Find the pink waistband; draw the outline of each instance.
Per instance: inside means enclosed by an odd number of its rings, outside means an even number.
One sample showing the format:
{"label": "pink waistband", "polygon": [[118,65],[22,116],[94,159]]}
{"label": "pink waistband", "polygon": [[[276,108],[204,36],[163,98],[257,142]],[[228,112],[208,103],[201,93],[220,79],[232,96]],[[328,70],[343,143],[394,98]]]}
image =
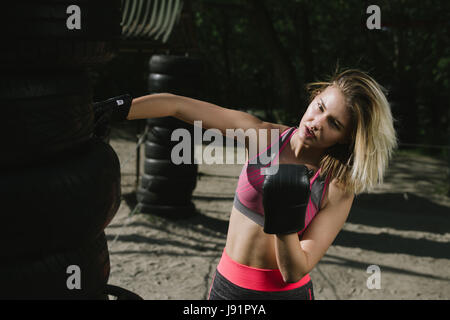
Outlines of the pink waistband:
{"label": "pink waistband", "polygon": [[290,290],[301,287],[311,280],[309,274],[308,274],[296,283],[285,283],[279,269],[261,269],[243,265],[233,260],[229,257],[224,249],[221,259],[217,268],[218,272],[231,282],[238,286],[251,290],[264,291],[281,291]]}

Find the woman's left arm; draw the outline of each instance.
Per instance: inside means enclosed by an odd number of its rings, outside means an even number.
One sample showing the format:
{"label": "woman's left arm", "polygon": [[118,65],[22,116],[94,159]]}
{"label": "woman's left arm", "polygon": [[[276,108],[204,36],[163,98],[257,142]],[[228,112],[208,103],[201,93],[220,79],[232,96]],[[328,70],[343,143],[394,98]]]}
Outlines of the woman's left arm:
{"label": "woman's left arm", "polygon": [[304,233],[301,241],[299,241],[297,233],[282,235],[280,234],[274,235],[275,243],[276,256],[279,268],[285,282],[292,283],[299,281],[304,276],[309,273],[325,254],[332,243],[343,226],[348,216],[354,198],[354,194],[346,194],[343,189],[338,187],[334,180],[329,184],[328,197],[328,202],[324,208],[317,214]]}

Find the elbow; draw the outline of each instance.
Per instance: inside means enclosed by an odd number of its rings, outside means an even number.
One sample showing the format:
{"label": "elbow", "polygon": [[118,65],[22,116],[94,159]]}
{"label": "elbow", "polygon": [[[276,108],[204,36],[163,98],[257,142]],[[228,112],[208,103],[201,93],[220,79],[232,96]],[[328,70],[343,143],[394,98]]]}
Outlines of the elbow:
{"label": "elbow", "polygon": [[295,264],[297,265],[289,265],[279,266],[279,269],[282,276],[284,282],[287,283],[295,283],[299,281],[305,277],[309,273],[311,269],[307,266],[305,265],[301,265]]}
{"label": "elbow", "polygon": [[307,275],[307,273],[299,272],[281,272],[283,280],[286,283],[295,283],[301,280],[303,277]]}

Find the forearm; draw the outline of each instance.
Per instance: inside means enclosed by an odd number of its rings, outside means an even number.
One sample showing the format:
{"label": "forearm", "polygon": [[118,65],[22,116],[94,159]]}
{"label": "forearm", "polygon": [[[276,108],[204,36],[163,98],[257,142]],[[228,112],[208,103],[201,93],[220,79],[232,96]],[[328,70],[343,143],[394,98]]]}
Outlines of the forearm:
{"label": "forearm", "polygon": [[292,283],[298,281],[309,272],[308,260],[306,255],[301,246],[300,242],[296,233],[282,235],[280,234],[274,235],[276,257],[279,268],[285,282]]}
{"label": "forearm", "polygon": [[163,117],[169,116],[173,116],[177,113],[177,109],[179,97],[175,95],[166,93],[160,93],[156,94],[152,94],[133,99],[127,118],[129,120],[143,119]]}
{"label": "forearm", "polygon": [[220,130],[222,134],[226,135],[226,130],[240,128],[244,130],[251,128],[259,128],[263,122],[253,115],[240,111],[221,107],[211,103],[187,97],[166,93],[148,95],[134,99],[127,117],[128,120],[153,118],[171,116],[193,125],[195,121],[202,121],[202,127],[208,129],[212,128]]}

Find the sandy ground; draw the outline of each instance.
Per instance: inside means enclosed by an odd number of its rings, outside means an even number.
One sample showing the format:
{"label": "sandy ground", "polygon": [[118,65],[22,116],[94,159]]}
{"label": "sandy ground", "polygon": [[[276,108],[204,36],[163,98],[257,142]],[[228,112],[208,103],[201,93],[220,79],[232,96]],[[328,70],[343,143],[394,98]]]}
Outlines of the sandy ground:
{"label": "sandy ground", "polygon": [[[429,157],[396,154],[387,173],[384,184],[371,194],[362,194],[356,198],[345,226],[320,262],[310,274],[313,280],[315,299],[450,299],[450,199],[434,192],[445,184],[446,163]],[[198,212],[194,217],[176,221],[141,213],[132,214],[136,204],[136,137],[131,127],[124,126],[113,130],[111,144],[119,156],[122,167],[122,193],[124,199],[115,217],[106,230],[111,260],[111,273],[109,283],[128,289],[149,300],[183,299],[206,300],[213,274],[225,244],[228,221],[238,177],[243,164],[230,165],[222,164],[200,164],[197,186],[193,194],[193,201]],[[367,272],[371,264],[380,267],[380,289],[368,289],[367,282],[372,273]],[[141,147],[141,161],[145,151]]]}

